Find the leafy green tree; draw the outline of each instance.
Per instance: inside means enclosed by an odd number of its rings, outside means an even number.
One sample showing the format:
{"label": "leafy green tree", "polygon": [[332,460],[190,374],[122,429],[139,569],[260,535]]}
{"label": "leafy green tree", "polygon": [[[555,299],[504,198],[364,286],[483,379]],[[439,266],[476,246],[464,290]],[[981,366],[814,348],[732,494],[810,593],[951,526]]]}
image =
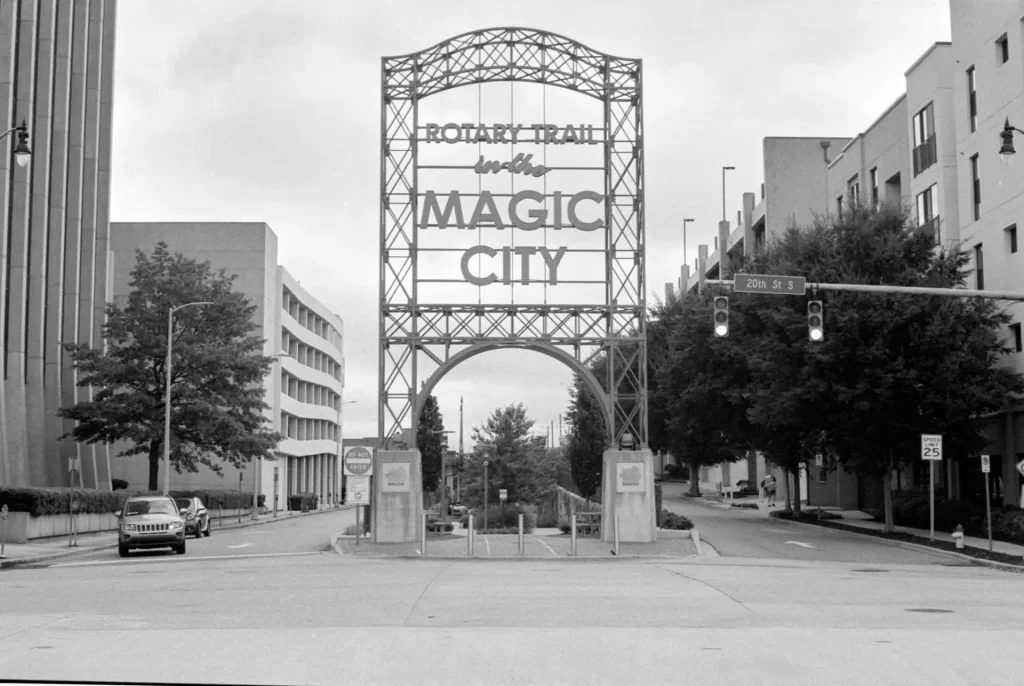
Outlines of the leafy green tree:
{"label": "leafy green tree", "polygon": [[201,263],[170,252],[167,245],[161,242],[149,257],[138,250],[126,307],[108,304],[104,329],[105,350],[84,345],[64,345],[77,366],[79,386],[98,389],[92,400],[59,409],[59,416],[78,422],[69,435],[76,441],[89,443],[126,441],[130,444],[119,456],[148,455],[150,490],[156,490],[163,443],[166,382],[167,323],[169,309],[186,303],[207,301],[212,304],[182,309],[173,316],[171,400],[171,461],[177,473],[198,471],[199,463],[222,475],[224,461],[237,468],[257,457],[269,457],[282,436],[268,429],[262,383],[274,360],[261,354],[264,340],[253,333],[255,306],[241,293],[231,290],[235,276],[212,272],[209,262]]}
{"label": "leafy green tree", "polygon": [[483,504],[483,461],[488,460],[488,498],[490,503],[498,503],[499,488],[507,488],[509,501],[536,504],[548,493],[555,482],[559,457],[548,452],[545,437],[534,437],[531,432],[535,422],[528,417],[526,407],[519,403],[494,410],[481,427],[473,427],[472,439],[476,445],[465,463],[463,488],[464,500],[478,506]]}
{"label": "leafy green tree", "polygon": [[570,390],[570,403],[566,414],[567,430],[566,452],[573,481],[579,490],[579,495],[585,498],[590,498],[601,489],[603,474],[603,455],[606,448],[606,432],[605,421],[600,405],[587,385],[579,375],[575,375]]}
{"label": "leafy green tree", "polygon": [[444,432],[443,418],[440,412],[437,398],[430,394],[425,401],[420,416],[417,431],[417,446],[421,453],[422,467],[422,487],[424,492],[432,492],[439,489],[442,461],[446,443]]}
{"label": "leafy green tree", "polygon": [[691,475],[691,495],[699,495],[699,468],[738,459],[747,446],[745,442],[749,434],[746,416],[747,405],[743,395],[747,374],[743,346],[732,338],[715,338],[712,329],[712,294],[694,295],[687,294],[655,309],[651,326],[654,331],[648,350],[652,375],[656,379],[652,403],[659,407],[652,415],[661,418],[661,423],[652,434],[659,436],[659,446],[689,463]]}

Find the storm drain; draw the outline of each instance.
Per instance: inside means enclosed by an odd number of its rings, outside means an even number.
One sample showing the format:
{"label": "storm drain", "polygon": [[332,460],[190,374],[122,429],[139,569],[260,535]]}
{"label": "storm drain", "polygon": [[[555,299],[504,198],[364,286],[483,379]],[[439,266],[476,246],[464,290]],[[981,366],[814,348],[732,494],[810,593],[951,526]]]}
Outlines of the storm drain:
{"label": "storm drain", "polygon": [[857,569],[851,570],[852,572],[865,573],[887,573],[891,570],[877,569],[872,569]]}
{"label": "storm drain", "polygon": [[908,612],[927,613],[954,613],[954,611],[946,609],[924,608],[912,608],[904,610]]}

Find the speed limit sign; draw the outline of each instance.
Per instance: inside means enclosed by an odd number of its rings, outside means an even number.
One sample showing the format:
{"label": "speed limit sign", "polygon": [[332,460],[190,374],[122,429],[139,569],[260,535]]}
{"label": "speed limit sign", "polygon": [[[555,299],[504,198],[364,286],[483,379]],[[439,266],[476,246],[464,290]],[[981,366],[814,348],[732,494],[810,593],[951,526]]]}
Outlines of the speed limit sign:
{"label": "speed limit sign", "polygon": [[990,473],[990,455],[981,455],[981,469],[982,473]]}
{"label": "speed limit sign", "polygon": [[922,434],[921,439],[922,459],[928,461],[942,461],[942,435],[926,435]]}

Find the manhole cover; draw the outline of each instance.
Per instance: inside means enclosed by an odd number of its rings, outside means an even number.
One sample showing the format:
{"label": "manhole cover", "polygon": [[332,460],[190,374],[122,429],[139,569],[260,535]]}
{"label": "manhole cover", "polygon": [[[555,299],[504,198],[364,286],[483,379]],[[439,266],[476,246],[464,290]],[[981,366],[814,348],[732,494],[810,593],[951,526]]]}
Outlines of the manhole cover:
{"label": "manhole cover", "polygon": [[945,609],[923,608],[913,608],[905,610],[909,612],[926,613],[952,613],[955,611]]}
{"label": "manhole cover", "polygon": [[888,573],[890,570],[878,569],[855,569],[851,572],[868,573]]}

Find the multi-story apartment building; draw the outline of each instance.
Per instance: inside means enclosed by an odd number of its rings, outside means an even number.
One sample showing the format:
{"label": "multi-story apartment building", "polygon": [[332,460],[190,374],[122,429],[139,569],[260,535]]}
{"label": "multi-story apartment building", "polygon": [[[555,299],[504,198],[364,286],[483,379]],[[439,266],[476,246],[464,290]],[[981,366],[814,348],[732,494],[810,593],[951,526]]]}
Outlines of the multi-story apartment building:
{"label": "multi-story apartment building", "polygon": [[[764,179],[760,201],[754,205],[754,193],[743,194],[743,210],[726,244],[727,256],[758,250],[768,237],[781,235],[789,225],[808,225],[814,213],[837,213],[852,203],[898,202],[909,208],[917,224],[933,234],[939,245],[967,250],[972,260],[971,288],[1024,292],[1024,258],[1018,249],[1017,224],[1024,224],[1024,165],[1011,166],[1012,156],[1000,155],[1001,133],[1006,122],[1024,129],[1024,1],[950,0],[952,41],[933,44],[905,73],[906,90],[872,125],[853,138],[766,138],[764,142]],[[1024,462],[1024,400],[993,415],[985,451],[991,455],[994,498],[1008,504],[1024,504],[1024,479],[1016,464]],[[880,485],[847,475],[817,474],[808,490],[813,502],[863,508],[876,506],[881,500]],[[979,498],[983,487],[976,456],[953,456],[938,470],[936,483],[951,498]],[[1011,352],[1001,363],[1024,374],[1024,348],[1021,336],[1024,308],[1010,304],[1007,310],[1014,320],[1004,333]],[[896,476],[895,487],[924,483],[927,470],[912,468]],[[677,286],[692,292],[698,288],[698,274],[685,267]],[[705,261],[705,276],[714,279],[719,272],[719,248]],[[756,464],[757,480],[767,471],[762,458]]]}
{"label": "multi-story apartment building", "polygon": [[58,440],[73,425],[56,417],[57,410],[89,395],[89,389],[76,388],[73,364],[59,346],[63,343],[100,344],[108,294],[110,177],[116,0],[69,2],[61,0],[5,0],[0,3],[0,133],[24,122],[31,137],[32,156],[26,167],[12,165],[13,135],[0,141],[0,281],[4,286],[0,317],[0,485],[41,486],[69,486],[68,457],[79,457],[80,475],[74,482],[89,488],[110,489],[109,459],[105,448]]}
{"label": "multi-story apartment building", "polygon": [[[265,339],[263,354],[277,357],[275,367],[265,380],[268,425],[284,436],[277,450],[277,459],[236,469],[226,465],[221,477],[202,465],[197,473],[172,474],[172,488],[237,488],[240,474],[245,489],[264,494],[271,508],[276,494],[279,507],[286,507],[287,495],[303,492],[318,493],[322,505],[340,502],[343,392],[344,388],[343,321],[307,291],[278,263],[277,237],[265,223],[111,223],[111,246],[116,260],[112,287],[116,304],[126,300],[136,248],[148,253],[161,241],[187,257],[210,262],[214,269],[222,268],[235,277],[234,289],[245,294],[256,306],[256,334]],[[146,457],[111,457],[113,476],[128,480],[130,488],[144,487],[148,478]],[[115,454],[120,446],[110,448]]]}

